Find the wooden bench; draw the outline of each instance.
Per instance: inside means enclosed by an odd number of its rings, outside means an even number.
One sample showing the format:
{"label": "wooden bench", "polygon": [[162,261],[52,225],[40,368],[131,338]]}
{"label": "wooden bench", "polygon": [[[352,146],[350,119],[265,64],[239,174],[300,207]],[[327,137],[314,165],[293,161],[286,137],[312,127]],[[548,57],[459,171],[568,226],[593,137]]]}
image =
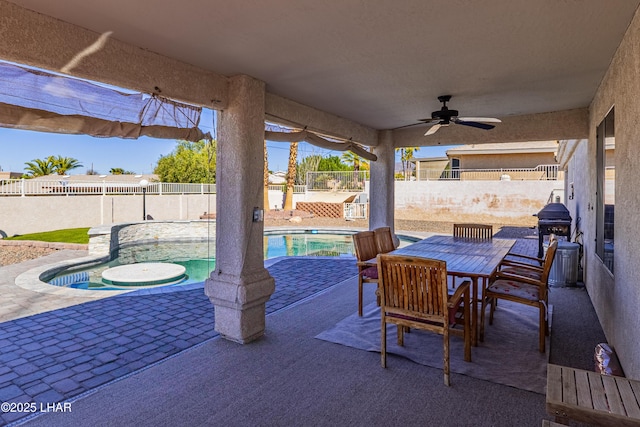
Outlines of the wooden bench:
{"label": "wooden bench", "polygon": [[640,382],[621,377],[604,375],[594,372],[549,364],[547,370],[547,382],[546,409],[549,414],[555,416],[555,421],[565,424],[570,420],[606,426],[640,426]]}

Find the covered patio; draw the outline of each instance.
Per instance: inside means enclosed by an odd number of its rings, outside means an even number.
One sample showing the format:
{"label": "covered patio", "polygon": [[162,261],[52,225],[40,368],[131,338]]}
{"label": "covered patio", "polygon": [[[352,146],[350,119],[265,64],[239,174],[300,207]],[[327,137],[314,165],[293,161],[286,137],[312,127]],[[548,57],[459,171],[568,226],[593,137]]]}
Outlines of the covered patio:
{"label": "covered patio", "polygon": [[[16,331],[28,351],[20,353],[4,345],[0,358],[11,367],[22,358],[30,359],[16,368],[23,372],[0,391],[4,395],[19,387],[26,393],[40,392],[32,401],[53,404],[60,401],[62,412],[2,413],[2,420],[19,425],[219,425],[368,425],[389,424],[424,425],[426,419],[440,425],[536,425],[549,418],[544,409],[544,393],[506,385],[471,374],[452,373],[452,387],[443,386],[441,362],[432,367],[390,354],[387,369],[380,368],[379,353],[357,349],[316,338],[356,311],[357,289],[353,260],[287,259],[268,266],[277,288],[267,307],[266,336],[244,347],[223,339],[207,327],[213,316],[202,288],[144,297],[115,297],[49,311],[43,300],[43,313],[2,323],[1,328],[12,343],[11,333]],[[550,341],[549,362],[591,370],[593,347],[605,339],[585,288],[552,288],[550,301],[554,311]],[[536,238],[519,239],[515,251],[533,254],[536,249]],[[47,259],[41,259],[3,269],[8,277]],[[534,324],[525,335],[536,355],[536,329]],[[375,302],[373,287],[366,287],[365,305]],[[10,279],[1,277],[0,290],[10,289]],[[462,361],[462,352],[452,352],[453,361]],[[491,343],[473,349],[474,358]],[[23,369],[37,364],[41,371],[28,372]],[[419,350],[428,353],[442,351],[441,347]],[[487,335],[494,336],[496,327],[488,325]],[[39,358],[34,350],[45,341]]]}
{"label": "covered patio", "polygon": [[[131,425],[146,426],[169,425],[396,425],[487,426],[540,425],[542,419],[550,419],[544,408],[544,395],[453,373],[451,388],[442,385],[442,370],[421,366],[401,357],[390,357],[388,369],[379,368],[379,353],[367,352],[315,339],[315,335],[332,326],[335,321],[353,313],[357,293],[355,283],[344,283],[313,299],[266,317],[268,333],[250,346],[241,347],[222,339],[214,339],[130,377],[109,385],[83,398],[73,401],[71,413],[54,413],[36,418],[26,425],[48,426],[91,425]],[[603,339],[585,290],[565,288],[552,292],[553,305],[562,313],[553,318],[551,363],[592,369],[592,361],[593,341]],[[376,298],[370,292],[368,302]]]}
{"label": "covered patio", "polygon": [[[268,388],[255,388],[256,377],[271,381],[287,371],[286,361],[304,360],[309,370],[287,386],[295,396],[297,387],[314,387],[303,382],[304,378],[325,378],[336,368],[326,390],[353,390],[328,404],[326,416],[367,413],[352,410],[363,402],[347,399],[386,389],[388,397],[403,384],[439,384],[437,371],[427,370],[420,374],[371,373],[366,367],[359,376],[334,374],[341,371],[359,372],[322,343],[311,340],[296,325],[319,326],[342,316],[343,303],[332,304],[330,309],[314,300],[272,317],[265,316],[265,307],[274,290],[274,281],[262,261],[263,147],[265,120],[370,149],[378,160],[371,164],[370,229],[394,223],[394,164],[396,147],[558,140],[567,148],[558,154],[573,180],[569,208],[583,239],[584,284],[608,342],[616,349],[626,376],[640,380],[640,342],[637,338],[640,272],[635,267],[635,256],[640,250],[640,234],[634,217],[640,208],[637,168],[640,152],[634,145],[640,136],[640,77],[638,73],[640,34],[639,0],[559,2],[553,0],[481,2],[453,0],[437,5],[425,1],[393,2],[296,2],[286,0],[257,4],[194,1],[159,5],[150,0],[132,2],[114,1],[88,6],[80,0],[0,0],[0,59],[47,69],[217,110],[218,168],[217,236],[218,260],[204,291],[215,307],[215,330],[229,341],[254,344],[241,347],[221,339],[198,348],[195,366],[202,366],[212,354],[223,354],[230,368],[198,376],[206,381],[230,381],[239,392],[225,419],[243,422],[241,416],[255,409],[278,405]],[[614,105],[618,165],[615,187],[618,208],[614,231],[617,237],[614,275],[596,252],[599,198],[596,129]],[[500,118],[501,122],[490,131],[459,125],[445,127],[429,137],[420,121],[441,106],[436,97],[453,94],[450,105],[464,116]],[[478,403],[473,415],[494,407],[499,392],[472,393],[486,387],[484,383],[437,392],[419,401],[451,410],[443,423],[453,423],[450,413],[470,402]],[[384,399],[375,419],[397,420],[396,406]],[[554,317],[578,319],[585,310],[559,305]],[[489,409],[492,415],[507,413],[511,422],[520,407],[518,397],[504,411]],[[202,394],[202,386],[185,378],[181,394]],[[215,403],[199,401],[204,416],[218,404],[224,413],[224,395]],[[270,373],[253,358],[268,355],[276,372]],[[295,341],[303,352],[290,359],[286,355]],[[175,390],[175,371],[157,377],[167,379]],[[581,325],[573,323],[565,339],[579,332]],[[417,423],[432,415],[424,405]],[[301,319],[303,309],[320,317]],[[180,419],[187,420],[194,410],[185,410]],[[166,409],[171,399],[155,401]],[[544,415],[538,411],[524,425]],[[309,400],[306,415],[316,411]],[[282,418],[283,423],[296,423],[292,418]],[[376,357],[354,353],[355,358]]]}

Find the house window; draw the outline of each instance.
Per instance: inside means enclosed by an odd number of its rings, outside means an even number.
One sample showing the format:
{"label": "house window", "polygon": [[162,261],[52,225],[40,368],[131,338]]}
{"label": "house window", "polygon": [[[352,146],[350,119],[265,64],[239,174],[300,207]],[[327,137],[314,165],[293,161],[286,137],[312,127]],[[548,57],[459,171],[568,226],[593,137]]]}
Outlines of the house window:
{"label": "house window", "polygon": [[456,180],[460,179],[460,160],[457,158],[452,158],[451,161],[451,178]]}
{"label": "house window", "polygon": [[612,108],[605,118],[599,125],[597,129],[597,193],[596,216],[596,253],[608,269],[613,273],[614,269],[613,257],[614,253],[614,218],[615,196],[615,128],[614,109]]}

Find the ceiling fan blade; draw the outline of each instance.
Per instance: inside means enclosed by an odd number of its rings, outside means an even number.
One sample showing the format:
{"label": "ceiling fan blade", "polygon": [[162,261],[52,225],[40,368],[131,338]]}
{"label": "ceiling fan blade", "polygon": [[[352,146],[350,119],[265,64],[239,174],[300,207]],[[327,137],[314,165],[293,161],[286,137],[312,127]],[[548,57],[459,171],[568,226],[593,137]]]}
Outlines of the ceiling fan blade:
{"label": "ceiling fan blade", "polygon": [[440,123],[441,119],[424,118],[426,119],[419,119],[418,122],[393,128],[392,130],[403,129],[409,127],[418,126],[429,125],[429,126]]}
{"label": "ceiling fan blade", "polygon": [[439,123],[434,125],[424,134],[424,136],[428,136],[433,134],[437,132],[439,128],[443,126]]}
{"label": "ceiling fan blade", "polygon": [[458,120],[454,123],[461,125],[463,125],[482,129],[489,130],[494,128],[496,126],[489,124],[472,121],[464,121]]}
{"label": "ceiling fan blade", "polygon": [[425,119],[418,120],[424,124],[431,125],[437,124],[441,122],[441,119],[437,118],[429,118]]}
{"label": "ceiling fan blade", "polygon": [[457,121],[472,122],[493,123],[501,123],[501,120],[496,118],[473,117],[472,117],[459,117],[456,119]]}

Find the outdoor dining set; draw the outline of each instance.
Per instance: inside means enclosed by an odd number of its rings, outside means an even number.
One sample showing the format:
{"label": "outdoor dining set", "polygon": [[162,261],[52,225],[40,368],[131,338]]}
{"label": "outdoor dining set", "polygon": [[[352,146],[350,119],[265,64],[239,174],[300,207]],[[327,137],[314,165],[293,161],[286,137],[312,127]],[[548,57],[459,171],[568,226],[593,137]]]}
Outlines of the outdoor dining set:
{"label": "outdoor dining set", "polygon": [[542,259],[512,252],[516,240],[493,238],[493,226],[481,224],[454,224],[452,235],[435,235],[401,248],[396,248],[390,226],[356,233],[353,238],[358,268],[358,316],[363,314],[363,287],[365,283],[376,283],[376,299],[380,309],[381,331],[381,365],[386,368],[387,352],[386,324],[396,325],[398,346],[403,346],[404,334],[416,328],[443,335],[444,383],[449,386],[449,334],[462,336],[464,341],[464,361],[471,362],[472,347],[484,340],[486,311],[489,311],[489,324],[493,323],[498,300],[505,300],[537,308],[539,312],[539,352],[544,353],[549,328],[548,279],[558,242],[552,236]]}

